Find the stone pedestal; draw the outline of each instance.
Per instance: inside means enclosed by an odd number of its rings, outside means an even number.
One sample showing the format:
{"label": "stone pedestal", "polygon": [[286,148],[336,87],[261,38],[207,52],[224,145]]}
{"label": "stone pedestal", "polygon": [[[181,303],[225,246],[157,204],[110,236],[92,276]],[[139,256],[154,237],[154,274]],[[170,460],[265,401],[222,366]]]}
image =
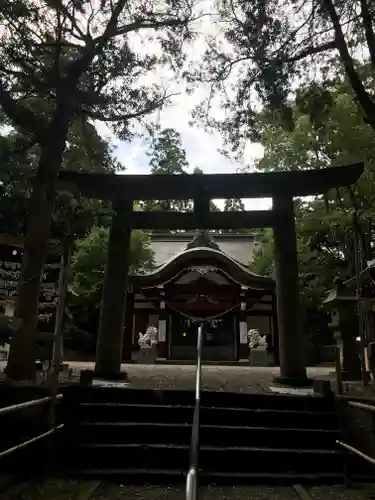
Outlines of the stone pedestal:
{"label": "stone pedestal", "polygon": [[141,347],[140,350],[140,355],[137,361],[138,364],[154,364],[156,363],[157,355],[157,347],[158,346],[154,345],[151,347]]}
{"label": "stone pedestal", "polygon": [[257,347],[259,348],[254,348],[250,350],[250,354],[249,358],[250,362],[250,366],[256,366],[261,367],[268,366],[268,359],[267,352],[265,347]]}

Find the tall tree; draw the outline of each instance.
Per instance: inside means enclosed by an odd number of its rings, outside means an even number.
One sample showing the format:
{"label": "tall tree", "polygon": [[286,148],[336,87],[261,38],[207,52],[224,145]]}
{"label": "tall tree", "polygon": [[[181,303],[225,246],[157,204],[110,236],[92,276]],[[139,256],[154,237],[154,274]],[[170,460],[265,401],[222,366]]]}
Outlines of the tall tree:
{"label": "tall tree", "polygon": [[[365,173],[353,187],[332,190],[323,197],[317,198],[311,208],[315,213],[316,224],[312,231],[317,233],[315,238],[311,233],[311,238],[322,246],[341,245],[340,255],[345,257],[350,272],[354,272],[354,232],[359,235],[364,261],[373,258],[374,237],[375,165],[374,135],[371,128],[363,122],[361,110],[350,86],[343,75],[328,87],[333,103],[325,112],[324,120],[311,121],[308,110],[297,105],[292,106],[293,118],[296,127],[291,131],[283,130],[273,115],[266,112],[259,115],[259,129],[263,137],[265,148],[264,157],[256,163],[256,168],[267,171],[276,170],[297,170],[309,168],[319,168],[365,161]],[[305,220],[312,220],[312,215]],[[308,210],[305,215],[309,215]]]}
{"label": "tall tree", "polygon": [[148,154],[150,158],[151,174],[186,174],[189,167],[189,164],[186,157],[186,152],[183,147],[180,133],[174,129],[170,128],[159,130],[159,133],[153,136]]}
{"label": "tall tree", "polygon": [[246,210],[243,202],[242,199],[238,198],[232,198],[230,199],[226,199],[225,202],[224,207],[224,211],[228,211],[233,212],[242,211]]}
{"label": "tall tree", "polygon": [[[224,211],[231,212],[245,211],[245,206],[241,198],[231,198],[230,199],[226,199],[224,205]],[[227,233],[232,233],[247,232],[247,230],[246,229],[238,230],[240,229],[232,230],[234,229],[230,229],[225,231]]]}
{"label": "tall tree", "polygon": [[[97,331],[104,276],[105,265],[108,249],[108,228],[102,227],[93,227],[85,237],[77,241],[72,259],[72,279],[70,287],[69,302],[75,323],[85,330],[89,331],[91,335],[95,335]],[[132,272],[142,273],[152,268],[154,264],[154,253],[150,245],[148,234],[143,231],[137,230],[132,232],[131,241],[130,268]]]}
{"label": "tall tree", "polygon": [[[186,157],[186,152],[183,147],[180,133],[174,129],[169,128],[160,129],[153,135],[148,153],[150,160],[151,174],[156,175],[164,175],[168,174],[173,175],[188,174],[189,164]],[[184,212],[192,210],[192,200],[147,200],[142,203],[142,206],[145,211],[180,211]]]}
{"label": "tall tree", "polygon": [[298,0],[291,2],[283,0],[258,0],[250,3],[245,0],[217,0],[216,5],[219,13],[218,30],[219,35],[209,40],[207,51],[193,78],[210,83],[212,87],[208,100],[196,111],[199,117],[205,119],[212,108],[212,100],[219,96],[226,111],[224,120],[211,117],[208,123],[220,129],[235,152],[241,150],[248,140],[259,140],[257,125],[257,114],[260,102],[274,112],[286,128],[293,129],[293,115],[288,101],[296,81],[303,82],[311,88],[311,83],[315,83],[315,91],[297,96],[316,116],[331,104],[331,96],[326,87],[338,66],[342,68],[357,99],[366,122],[375,130],[375,100],[372,87],[368,85],[359,68],[357,57],[364,53],[370,55],[366,58],[373,80],[375,69],[375,42],[373,5],[371,0],[361,0],[357,3],[347,0]]}
{"label": "tall tree", "polygon": [[[0,137],[0,227],[1,233],[23,234],[25,229],[33,178],[37,169],[38,157],[38,146],[31,146],[25,136],[15,130],[8,130],[3,126],[3,133]],[[113,148],[108,142],[101,138],[92,124],[80,120],[74,122],[69,131],[67,146],[63,154],[62,169],[93,172],[114,173],[124,168],[113,157]],[[58,201],[54,211],[50,233],[51,238],[60,238],[65,236],[67,228],[61,216],[65,217],[67,205],[74,209],[72,214],[74,226],[71,228],[76,237],[82,237],[94,223],[99,224],[103,223],[103,217],[110,207],[108,202],[81,198],[74,201],[69,194],[60,192]]]}
{"label": "tall tree", "polygon": [[[332,97],[332,105],[326,110],[324,120],[311,121],[308,110],[292,104],[294,129],[290,131],[281,128],[277,119],[272,113],[264,112],[259,115],[259,129],[263,138],[265,149],[264,157],[256,163],[256,168],[261,171],[314,169],[361,161],[365,161],[365,173],[353,187],[330,190],[326,195],[307,200],[295,200],[298,257],[302,297],[305,308],[310,311],[319,309],[325,291],[332,287],[335,278],[347,279],[355,275],[355,235],[360,235],[360,244],[364,261],[374,258],[375,242],[375,211],[374,207],[375,195],[375,155],[373,131],[364,121],[360,107],[350,86],[344,75],[330,85],[329,90]],[[256,254],[253,266],[254,270],[261,273],[274,273],[273,244],[271,232],[267,230],[264,234],[263,246]]]}
{"label": "tall tree", "polygon": [[[212,212],[216,212],[220,211],[220,209],[215,203],[213,200],[210,200],[210,205],[209,203],[210,211]],[[193,171],[193,174],[205,175],[202,169],[198,167],[195,167]]]}
{"label": "tall tree", "polygon": [[[71,124],[77,118],[106,121],[121,138],[128,139],[133,135],[133,120],[139,120],[165,104],[169,97],[163,88],[151,84],[147,86],[145,77],[157,67],[169,60],[174,68],[179,68],[183,60],[182,43],[192,37],[188,26],[192,15],[192,4],[186,0],[167,2],[142,0],[130,3],[125,0],[93,2],[86,0],[74,1],[50,0],[22,0],[3,3],[0,14],[0,107],[10,123],[28,137],[31,143],[38,144],[38,166],[33,185],[17,299],[16,313],[21,325],[14,337],[7,368],[8,377],[19,379],[34,377],[34,352],[38,307],[38,295],[55,199],[56,185]],[[149,41],[145,52],[138,42],[140,33]]]}

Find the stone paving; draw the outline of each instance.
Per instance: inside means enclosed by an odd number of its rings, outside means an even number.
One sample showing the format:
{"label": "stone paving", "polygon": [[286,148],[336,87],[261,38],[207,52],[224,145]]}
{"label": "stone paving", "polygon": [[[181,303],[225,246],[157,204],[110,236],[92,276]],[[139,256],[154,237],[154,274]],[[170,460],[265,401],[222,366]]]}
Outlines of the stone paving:
{"label": "stone paving", "polygon": [[[253,367],[246,365],[231,366],[223,365],[203,365],[202,370],[202,390],[253,393],[265,393],[270,392],[270,387],[274,376],[280,374],[278,367]],[[155,364],[144,365],[134,364],[122,364],[122,370],[128,374],[128,382],[126,387],[142,389],[167,389],[195,390],[196,365],[181,365]],[[313,379],[330,380],[334,391],[335,389],[334,366],[319,366],[307,368],[308,376]],[[344,384],[344,393],[357,396],[375,397],[375,388],[373,383],[365,388],[361,383],[354,382],[349,384]],[[65,361],[72,370],[72,382],[79,382],[81,370],[94,368],[94,362]],[[7,379],[3,372],[7,361],[0,361],[0,381]]]}
{"label": "stone paving", "polygon": [[[272,367],[228,366],[204,365],[202,369],[202,390],[251,393],[258,392],[268,392],[274,376],[280,373],[278,368]],[[171,389],[194,390],[195,386],[196,365],[152,365],[122,364],[122,370],[128,373],[129,388],[150,389]],[[308,376],[317,379],[329,379],[333,368],[327,367],[313,367],[308,369]],[[70,362],[76,378],[82,369],[93,369],[93,363]]]}

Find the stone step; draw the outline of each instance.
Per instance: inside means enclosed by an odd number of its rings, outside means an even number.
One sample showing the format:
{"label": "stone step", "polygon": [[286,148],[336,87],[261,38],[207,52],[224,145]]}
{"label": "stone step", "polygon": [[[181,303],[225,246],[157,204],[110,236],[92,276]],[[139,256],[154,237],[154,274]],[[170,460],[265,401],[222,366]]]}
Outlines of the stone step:
{"label": "stone step", "polygon": [[[207,446],[200,446],[199,465],[203,472],[254,473],[259,475],[265,473],[310,473],[317,474],[322,473],[341,474],[343,470],[343,456],[340,450],[321,449],[323,450],[304,450],[293,448],[238,447]],[[88,443],[72,446],[69,456],[69,462],[73,468],[85,463],[85,468],[94,469],[128,469],[135,468],[158,469],[162,466],[163,469],[171,470],[175,469],[187,471],[189,467],[189,445],[163,444],[97,444]]]}
{"label": "stone step", "polygon": [[[268,427],[210,425],[202,424],[200,428],[200,445],[242,446],[240,445],[264,447],[287,448],[298,442],[298,448],[307,449],[332,448],[339,437],[341,432],[333,430]],[[137,443],[144,444],[156,442],[161,443],[189,444],[191,437],[191,425],[182,423],[119,422],[81,422],[71,429],[72,441],[78,440],[82,443]]]}
{"label": "stone step", "polygon": [[[343,484],[344,478],[342,474],[324,472],[319,474],[309,473],[266,473],[248,472],[244,473],[216,472],[201,472],[199,476],[199,481],[201,486],[213,485],[232,488],[235,493],[236,488],[246,488],[250,485],[264,486],[269,487],[272,485],[279,487],[282,485],[291,486],[292,484],[317,485]],[[150,484],[153,489],[158,485],[180,485],[182,491],[185,491],[186,477],[186,471],[175,469],[149,469],[143,468],[123,469],[96,469],[80,468],[80,469],[65,470],[65,475],[70,475],[76,478],[100,480],[106,483],[126,485],[139,485],[143,487]]]}
{"label": "stone step", "polygon": [[[225,407],[213,407],[201,406],[200,415],[201,424],[242,426],[277,427],[285,428],[338,429],[338,418],[333,412],[321,412],[302,410],[283,410],[263,408],[257,409]],[[117,403],[83,403],[71,410],[71,417],[76,421],[101,421],[105,422],[112,421],[150,422],[163,423],[181,423],[192,424],[194,405],[184,406],[159,404],[158,405]]]}
{"label": "stone step", "polygon": [[[182,390],[148,390],[127,388],[70,386],[63,389],[65,400],[72,404],[82,401],[89,402],[103,402],[157,405],[177,405],[188,406],[194,404],[194,391]],[[202,390],[201,397],[202,406],[256,409],[260,408],[267,409],[310,411],[333,411],[333,404],[330,399],[319,396],[295,396],[275,394],[252,394],[210,391]]]}

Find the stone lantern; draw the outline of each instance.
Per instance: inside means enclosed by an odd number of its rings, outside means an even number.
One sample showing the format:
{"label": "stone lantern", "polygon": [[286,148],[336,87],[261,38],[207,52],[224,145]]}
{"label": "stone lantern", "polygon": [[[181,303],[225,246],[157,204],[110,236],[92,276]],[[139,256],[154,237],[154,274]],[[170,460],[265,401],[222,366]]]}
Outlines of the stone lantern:
{"label": "stone lantern", "polygon": [[346,288],[342,281],[337,280],[334,288],[330,291],[328,296],[323,302],[324,306],[331,312],[331,322],[329,326],[332,330],[340,348],[340,352],[342,375],[343,380],[361,380],[361,364],[359,354],[359,342],[357,341],[358,331],[357,302],[357,297]]}

